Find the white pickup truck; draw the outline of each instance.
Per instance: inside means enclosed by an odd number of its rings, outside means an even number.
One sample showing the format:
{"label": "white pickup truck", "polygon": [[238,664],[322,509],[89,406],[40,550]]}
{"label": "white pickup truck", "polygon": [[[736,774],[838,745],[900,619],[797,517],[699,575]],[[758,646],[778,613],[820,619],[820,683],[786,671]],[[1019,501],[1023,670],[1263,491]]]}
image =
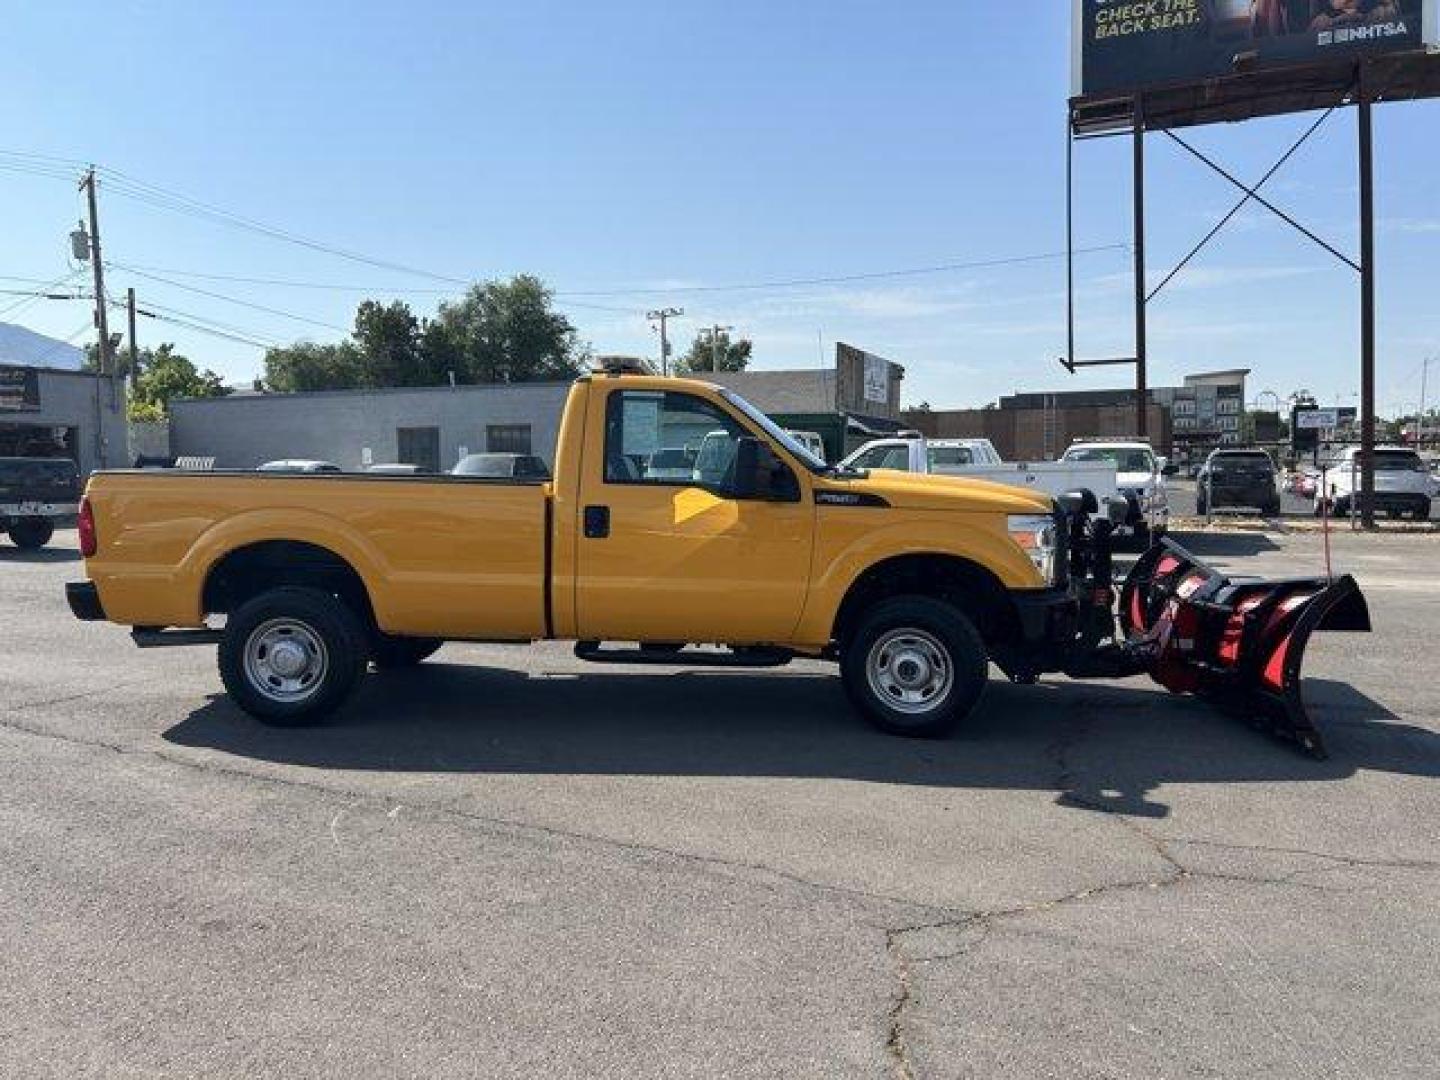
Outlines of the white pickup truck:
{"label": "white pickup truck", "polygon": [[[1429,520],[1432,506],[1432,479],[1424,461],[1415,450],[1396,446],[1380,446],[1375,449],[1374,497],[1376,509],[1395,519],[1406,513],[1416,520]],[[1350,515],[1355,494],[1360,487],[1359,447],[1350,446],[1338,450],[1323,467],[1321,484],[1317,484],[1315,511],[1318,516],[1327,503],[1332,513],[1342,517]]]}
{"label": "white pickup truck", "polygon": [[1004,462],[988,439],[927,439],[916,432],[866,442],[840,464],[859,469],[890,469],[907,472],[970,477],[1046,493],[1054,497],[1080,488],[1089,489],[1097,499],[1099,516],[1110,516],[1109,506],[1126,502],[1118,487],[1116,466],[1105,462]]}

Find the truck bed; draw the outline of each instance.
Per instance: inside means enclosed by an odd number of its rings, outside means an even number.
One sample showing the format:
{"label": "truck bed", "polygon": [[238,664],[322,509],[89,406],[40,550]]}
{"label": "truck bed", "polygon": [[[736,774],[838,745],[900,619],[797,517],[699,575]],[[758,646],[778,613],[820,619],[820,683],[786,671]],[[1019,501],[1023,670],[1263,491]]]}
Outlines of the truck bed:
{"label": "truck bed", "polygon": [[205,583],[222,559],[260,544],[310,545],[345,560],[364,580],[379,628],[393,634],[455,638],[528,639],[544,635],[546,623],[545,585],[550,487],[542,482],[465,477],[334,474],[188,473],[140,470],[96,473],[87,490],[96,525],[97,550],[87,566],[109,619],[137,626],[199,626],[205,618]]}

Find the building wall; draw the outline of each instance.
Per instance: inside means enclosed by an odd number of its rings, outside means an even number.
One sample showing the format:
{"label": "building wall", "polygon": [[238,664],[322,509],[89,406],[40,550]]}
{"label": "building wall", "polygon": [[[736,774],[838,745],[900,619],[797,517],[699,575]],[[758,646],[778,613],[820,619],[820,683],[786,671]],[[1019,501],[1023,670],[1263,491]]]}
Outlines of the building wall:
{"label": "building wall", "polygon": [[[1047,448],[1045,410],[1039,408],[909,411],[902,416],[906,423],[929,437],[983,437],[989,439],[1006,461],[1036,461],[1056,459],[1073,441],[1088,437],[1125,438],[1135,434],[1135,411],[1130,405],[1080,405],[1056,408],[1053,412],[1049,444]],[[1168,412],[1158,404],[1151,404],[1148,416],[1151,443],[1161,455],[1170,452],[1171,436]]]}
{"label": "building wall", "polygon": [[289,394],[248,394],[216,399],[172,401],[170,449],[174,455],[215,456],[217,468],[252,468],[270,459],[293,458],[329,460],[350,471],[362,468],[367,447],[373,464],[398,461],[398,428],[439,427],[440,467],[447,470],[457,462],[462,447],[471,453],[485,451],[487,425],[530,424],[531,448],[552,466],[559,423],[570,382],[494,386],[416,388],[375,391],[338,391]]}
{"label": "building wall", "polygon": [[35,368],[36,407],[0,410],[0,425],[13,432],[16,426],[53,429],[57,428],[74,429],[71,451],[83,475],[100,468],[130,465],[125,417],[125,388],[122,380],[104,379],[89,373]]}

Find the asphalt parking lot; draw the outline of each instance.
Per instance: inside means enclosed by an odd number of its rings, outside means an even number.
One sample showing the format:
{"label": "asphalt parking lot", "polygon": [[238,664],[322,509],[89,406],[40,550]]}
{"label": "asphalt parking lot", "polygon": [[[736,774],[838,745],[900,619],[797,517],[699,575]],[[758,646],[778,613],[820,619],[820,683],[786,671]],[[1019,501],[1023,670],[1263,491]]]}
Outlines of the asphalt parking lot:
{"label": "asphalt parking lot", "polygon": [[[809,663],[757,674],[586,667],[559,645],[533,649],[450,645],[419,670],[372,676],[341,723],[289,733],[258,727],[220,696],[212,649],[134,650],[121,628],[74,622],[62,604],[61,583],[83,574],[71,532],[33,556],[0,544],[0,838],[1,1074],[30,1076],[149,1075],[1172,1077],[1435,1077],[1440,1067],[1440,715],[1434,631],[1440,604],[1440,536],[1335,537],[1336,567],[1356,572],[1370,599],[1376,633],[1315,638],[1305,692],[1333,753],[1317,762],[1145,682],[992,684],[978,717],[954,740],[918,743],[877,735],[851,714],[829,669]],[[1236,572],[1279,576],[1319,572],[1320,537],[1250,533],[1196,537],[1195,549]]]}

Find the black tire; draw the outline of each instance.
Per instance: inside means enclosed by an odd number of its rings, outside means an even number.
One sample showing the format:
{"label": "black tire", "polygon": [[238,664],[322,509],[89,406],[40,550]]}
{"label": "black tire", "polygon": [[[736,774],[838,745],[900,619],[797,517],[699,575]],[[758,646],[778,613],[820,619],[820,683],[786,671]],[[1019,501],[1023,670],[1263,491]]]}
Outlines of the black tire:
{"label": "black tire", "polygon": [[396,637],[377,633],[373,641],[370,657],[377,669],[397,669],[416,666],[435,653],[444,643],[442,639]]}
{"label": "black tire", "polygon": [[1265,506],[1262,510],[1262,515],[1269,517],[1278,517],[1281,513],[1281,506],[1278,500]]}
{"label": "black tire", "polygon": [[1350,516],[1350,500],[1347,496],[1335,500],[1331,515],[1338,518],[1345,518]]}
{"label": "black tire", "polygon": [[1197,516],[1204,516],[1206,513],[1206,503],[1203,497],[1197,497],[1196,506],[1196,512]]}
{"label": "black tire", "polygon": [[[900,596],[879,603],[860,621],[843,645],[840,663],[842,680],[850,698],[871,723],[884,732],[911,737],[939,737],[950,733],[972,712],[989,679],[986,647],[971,620],[953,605],[927,597]],[[927,653],[948,664],[949,679],[939,678],[934,697],[925,701],[923,688],[908,690],[898,685],[900,671],[882,667],[882,657],[876,655],[872,683],[872,650],[903,646],[905,631],[910,631],[918,659],[891,656],[891,664],[920,664],[919,677],[929,670],[944,672],[940,662],[928,669],[922,654]],[[915,693],[919,698],[899,708],[904,693]],[[886,674],[896,677],[890,692],[884,690]]]}
{"label": "black tire", "polygon": [[1430,518],[1432,511],[1432,500],[1427,498],[1417,506],[1413,513],[1414,520],[1419,521],[1426,521]]}
{"label": "black tire", "polygon": [[[359,617],[337,597],[317,589],[281,586],[257,596],[230,614],[218,651],[218,666],[226,689],[238,706],[255,718],[271,726],[295,727],[315,722],[335,711],[355,688],[365,669],[370,644]],[[288,693],[276,656],[265,637],[277,644],[288,641],[287,655],[307,664],[311,682],[306,684],[304,671],[295,677],[293,689]],[[246,653],[256,636],[254,662],[247,664]],[[258,684],[267,670],[272,686],[265,688]]]}
{"label": "black tire", "polygon": [[9,529],[9,535],[15,546],[23,550],[37,550],[45,546],[51,539],[54,532],[54,525],[50,520],[43,518],[24,518],[13,522]]}

